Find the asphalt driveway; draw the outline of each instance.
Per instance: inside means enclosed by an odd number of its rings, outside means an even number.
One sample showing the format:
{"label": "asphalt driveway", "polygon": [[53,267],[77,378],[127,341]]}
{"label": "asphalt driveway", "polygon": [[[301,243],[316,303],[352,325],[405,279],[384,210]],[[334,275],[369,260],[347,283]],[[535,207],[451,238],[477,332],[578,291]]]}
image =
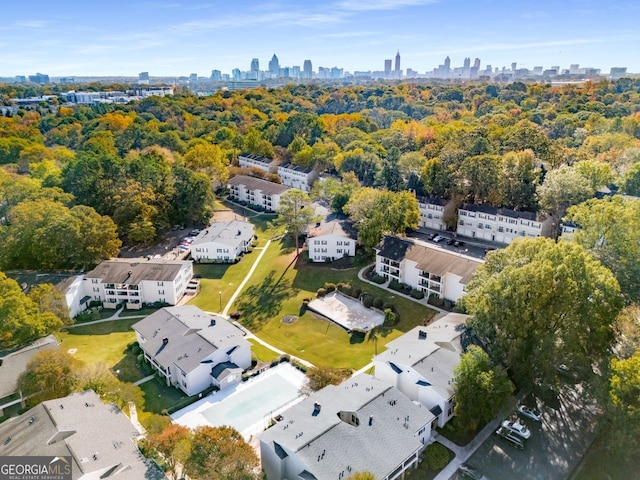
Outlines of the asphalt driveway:
{"label": "asphalt driveway", "polygon": [[531,436],[523,450],[519,450],[508,441],[493,434],[466,462],[482,472],[487,479],[494,480],[508,479],[547,480],[563,480],[569,477],[578,464],[593,440],[598,416],[597,408],[593,400],[589,399],[580,385],[566,385],[554,404],[541,405],[531,398],[527,398],[524,402],[532,406],[536,405],[543,413],[542,423],[527,419],[521,420],[531,428]]}

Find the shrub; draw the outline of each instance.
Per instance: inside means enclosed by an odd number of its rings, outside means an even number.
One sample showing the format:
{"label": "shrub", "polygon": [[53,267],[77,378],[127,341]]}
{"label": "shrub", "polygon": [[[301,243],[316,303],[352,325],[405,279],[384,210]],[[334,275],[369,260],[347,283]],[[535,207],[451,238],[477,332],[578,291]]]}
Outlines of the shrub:
{"label": "shrub", "polygon": [[324,284],[324,288],[328,291],[326,292],[332,292],[336,290],[336,285],[333,283],[329,283],[329,282]]}
{"label": "shrub", "polygon": [[419,299],[423,299],[424,297],[424,293],[421,291],[416,289],[412,289],[410,293],[410,295],[412,298]]}
{"label": "shrub", "polygon": [[384,305],[384,303],[383,299],[376,297],[375,297],[373,301],[373,307],[378,309],[382,309]]}
{"label": "shrub", "polygon": [[351,291],[351,297],[358,299],[362,293],[362,290],[356,287],[354,287]]}
{"label": "shrub", "polygon": [[438,443],[432,443],[425,449],[424,454],[424,460],[432,470],[440,470],[444,468],[450,461],[449,452],[446,447]]}
{"label": "shrub", "polygon": [[344,294],[350,296],[352,292],[352,288],[350,284],[348,283],[340,283],[337,285],[337,289]]}
{"label": "shrub", "polygon": [[374,301],[374,297],[368,294],[365,294],[362,301],[365,307],[370,308],[373,306]]}
{"label": "shrub", "polygon": [[324,288],[319,288],[317,291],[317,297],[323,297],[327,294],[327,290]]}
{"label": "shrub", "polygon": [[384,321],[383,325],[386,327],[390,327],[395,325],[397,322],[397,317],[395,313],[390,309],[389,308],[384,310]]}
{"label": "shrub", "polygon": [[235,320],[238,320],[241,316],[241,312],[239,311],[234,311],[229,314],[229,317]]}
{"label": "shrub", "polygon": [[383,276],[377,274],[373,276],[372,281],[378,284],[383,284],[387,281],[386,280]]}
{"label": "shrub", "polygon": [[444,304],[444,300],[434,295],[430,295],[432,296],[429,296],[428,301],[429,304],[438,307],[442,307]]}
{"label": "shrub", "polygon": [[402,285],[400,282],[395,279],[392,279],[389,283],[389,288],[396,291],[400,291],[402,289],[401,285]]}

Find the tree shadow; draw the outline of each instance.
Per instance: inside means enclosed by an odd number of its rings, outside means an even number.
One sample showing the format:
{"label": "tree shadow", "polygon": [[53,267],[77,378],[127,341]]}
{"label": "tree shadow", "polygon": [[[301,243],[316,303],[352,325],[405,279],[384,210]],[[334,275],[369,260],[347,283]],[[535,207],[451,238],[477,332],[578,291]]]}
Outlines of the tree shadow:
{"label": "tree shadow", "polygon": [[297,294],[297,290],[291,288],[290,282],[281,276],[276,282],[275,277],[276,272],[272,270],[259,284],[250,286],[241,294],[236,303],[238,309],[242,314],[241,321],[243,325],[252,330],[259,330],[272,318],[276,316],[280,313],[283,301]]}
{"label": "tree shadow", "polygon": [[352,344],[359,344],[364,342],[366,336],[366,332],[357,331],[353,331],[351,335],[350,334],[350,339],[349,343]]}

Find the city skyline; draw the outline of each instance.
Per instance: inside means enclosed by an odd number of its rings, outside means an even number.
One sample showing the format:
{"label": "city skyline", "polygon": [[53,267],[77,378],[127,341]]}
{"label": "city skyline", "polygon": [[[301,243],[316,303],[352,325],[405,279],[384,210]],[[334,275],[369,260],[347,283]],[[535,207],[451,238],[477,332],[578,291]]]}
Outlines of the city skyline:
{"label": "city skyline", "polygon": [[402,56],[402,70],[409,68],[421,73],[434,70],[448,55],[454,65],[462,65],[464,57],[482,58],[483,66],[508,67],[514,62],[523,67],[562,65],[578,64],[608,72],[609,68],[626,66],[629,72],[640,72],[640,57],[631,54],[640,48],[640,35],[634,29],[640,6],[625,0],[610,1],[606,8],[592,0],[569,0],[560,5],[547,0],[512,4],[502,0],[480,2],[435,0],[336,0],[327,2],[291,0],[281,0],[265,3],[251,0],[232,5],[200,0],[182,3],[171,1],[125,3],[121,0],[113,0],[106,11],[104,6],[80,3],[75,0],[59,0],[52,11],[49,2],[36,0],[29,12],[12,2],[3,6],[4,21],[0,27],[0,76],[27,75],[42,72],[55,76],[134,76],[145,70],[152,76],[176,76],[194,73],[207,78],[214,69],[230,73],[233,69],[250,70],[251,59],[259,59],[260,70],[265,70],[273,54],[277,54],[281,66],[303,66],[305,60],[310,59],[316,72],[319,66],[343,68],[351,72],[384,70],[384,60],[393,59],[398,50]]}

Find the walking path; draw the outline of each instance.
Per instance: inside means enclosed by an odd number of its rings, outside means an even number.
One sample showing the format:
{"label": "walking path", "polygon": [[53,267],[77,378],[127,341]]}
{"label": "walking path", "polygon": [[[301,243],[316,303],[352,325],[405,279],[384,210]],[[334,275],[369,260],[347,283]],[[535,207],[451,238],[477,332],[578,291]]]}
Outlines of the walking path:
{"label": "walking path", "polygon": [[155,375],[153,374],[150,375],[145,377],[133,383],[137,386],[139,385],[146,382],[151,380],[155,378]]}
{"label": "walking path", "polygon": [[113,321],[115,320],[132,319],[140,318],[144,318],[148,315],[132,315],[120,316],[125,311],[124,308],[120,308],[111,316],[107,318],[88,322],[79,323],[67,326],[68,329],[80,327]]}
{"label": "walking path", "polygon": [[221,313],[223,316],[227,316],[230,309],[235,300],[238,296],[242,290],[253,274],[259,263],[271,244],[272,239],[269,239],[265,245],[249,271],[245,277],[231,297],[227,303],[224,309]]}
{"label": "walking path", "polygon": [[129,418],[131,423],[136,429],[140,435],[142,437],[146,435],[146,430],[141,424],[138,419],[137,414],[137,410],[136,406],[134,402],[128,402],[129,410],[129,414],[130,414]]}

